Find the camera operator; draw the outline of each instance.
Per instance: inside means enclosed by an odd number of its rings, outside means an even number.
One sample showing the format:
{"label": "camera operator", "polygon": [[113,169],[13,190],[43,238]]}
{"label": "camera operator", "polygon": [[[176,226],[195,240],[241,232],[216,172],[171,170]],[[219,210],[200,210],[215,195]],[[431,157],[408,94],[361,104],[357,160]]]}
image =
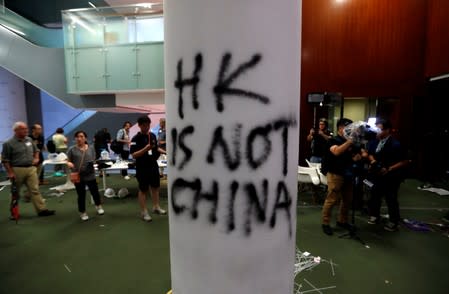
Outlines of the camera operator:
{"label": "camera operator", "polygon": [[322,210],[322,229],[325,234],[332,235],[333,231],[330,225],[332,208],[340,201],[340,207],[337,222],[337,226],[341,227],[348,230],[352,230],[352,226],[348,222],[349,209],[352,202],[353,192],[353,183],[355,163],[361,160],[361,149],[354,146],[352,139],[346,139],[344,135],[345,133],[345,127],[352,123],[351,119],[341,118],[337,123],[337,135],[329,140],[327,151],[322,162],[322,172],[327,176],[328,186],[327,195]]}
{"label": "camera operator", "polygon": [[321,163],[323,157],[326,151],[328,140],[332,137],[331,133],[328,129],[328,121],[324,118],[320,118],[318,131],[316,132],[314,128],[311,128],[308,136],[306,141],[311,142],[311,151],[312,155],[309,162],[316,163]]}
{"label": "camera operator", "polygon": [[400,185],[404,178],[404,168],[409,162],[406,157],[406,153],[401,146],[400,142],[391,135],[392,125],[388,120],[379,119],[375,124],[379,129],[378,138],[377,142],[368,150],[370,163],[370,179],[374,184],[371,191],[371,197],[368,202],[369,217],[368,224],[375,224],[380,222],[380,211],[382,196],[385,196],[386,203],[388,208],[389,221],[383,228],[388,231],[397,231],[400,217],[398,198],[398,193]]}

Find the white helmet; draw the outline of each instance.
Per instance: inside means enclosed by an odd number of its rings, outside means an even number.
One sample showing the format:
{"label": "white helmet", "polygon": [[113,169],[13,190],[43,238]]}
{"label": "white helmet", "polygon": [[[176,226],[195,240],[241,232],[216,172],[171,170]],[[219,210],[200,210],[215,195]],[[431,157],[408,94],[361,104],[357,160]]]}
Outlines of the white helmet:
{"label": "white helmet", "polygon": [[129,192],[127,188],[122,188],[118,191],[118,195],[116,195],[120,198],[123,198],[127,196],[128,194],[129,196]]}
{"label": "white helmet", "polygon": [[54,161],[62,162],[63,161],[67,160],[67,155],[64,153],[62,152],[58,154],[57,155],[54,159]]}
{"label": "white helmet", "polygon": [[107,188],[105,191],[104,196],[108,198],[112,198],[116,196],[115,191],[111,188]]}
{"label": "white helmet", "polygon": [[55,160],[58,154],[56,153],[49,153],[48,155],[48,159],[50,160],[57,161]]}

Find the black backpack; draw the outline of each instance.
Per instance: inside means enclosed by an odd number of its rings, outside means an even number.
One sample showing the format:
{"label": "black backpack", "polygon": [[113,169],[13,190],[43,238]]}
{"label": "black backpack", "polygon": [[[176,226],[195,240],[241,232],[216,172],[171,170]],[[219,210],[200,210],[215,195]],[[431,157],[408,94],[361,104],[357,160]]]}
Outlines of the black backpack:
{"label": "black backpack", "polygon": [[121,154],[121,153],[123,150],[123,143],[118,141],[116,139],[112,141],[110,145],[110,149],[116,154]]}
{"label": "black backpack", "polygon": [[53,141],[54,140],[48,140],[46,145],[47,149],[48,152],[51,153],[56,153],[56,147]]}

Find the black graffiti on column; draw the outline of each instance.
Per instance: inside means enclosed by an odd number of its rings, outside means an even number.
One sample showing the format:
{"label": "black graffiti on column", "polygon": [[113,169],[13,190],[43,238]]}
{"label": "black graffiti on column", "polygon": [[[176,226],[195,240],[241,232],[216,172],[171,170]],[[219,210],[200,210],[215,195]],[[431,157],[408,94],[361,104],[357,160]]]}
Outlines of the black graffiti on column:
{"label": "black graffiti on column", "polygon": [[223,126],[218,126],[213,133],[213,137],[212,142],[208,154],[206,158],[208,164],[213,164],[215,160],[214,156],[214,152],[216,148],[221,147],[223,154],[224,159],[227,166],[231,171],[236,169],[240,166],[241,158],[240,146],[242,125],[238,123],[234,130],[234,136],[232,144],[234,148],[234,158],[232,158],[228,145],[223,137]]}
{"label": "black graffiti on column", "polygon": [[[200,202],[204,201],[210,205],[209,215],[208,219],[211,224],[215,224],[218,220],[217,213],[220,192],[224,195],[230,195],[227,205],[228,210],[224,221],[227,226],[226,231],[228,234],[236,229],[235,222],[235,206],[236,196],[240,188],[243,187],[243,193],[246,197],[246,208],[244,218],[243,231],[246,236],[251,235],[253,224],[252,220],[254,215],[257,222],[262,225],[267,224],[268,202],[268,196],[271,188],[274,190],[275,200],[271,207],[271,215],[270,220],[267,225],[273,229],[276,225],[278,211],[284,211],[288,225],[288,232],[290,237],[292,234],[292,222],[290,210],[291,210],[292,198],[284,181],[280,181],[272,188],[268,179],[263,179],[260,189],[257,188],[255,183],[249,182],[240,183],[234,179],[229,186],[229,190],[222,186],[223,191],[220,190],[217,180],[212,181],[212,187],[210,191],[203,191],[203,180],[196,178],[190,181],[182,178],[176,178],[171,187],[171,202],[174,213],[179,215],[190,210],[190,216],[192,220],[196,220],[199,216],[198,209]],[[261,189],[261,198],[258,194]]]}
{"label": "black graffiti on column", "polygon": [[203,65],[202,58],[202,54],[198,53],[195,57],[195,65],[192,78],[183,79],[182,76],[183,64],[182,59],[178,61],[177,68],[177,79],[174,84],[175,88],[179,89],[178,106],[178,113],[181,119],[184,118],[183,105],[183,90],[185,86],[192,86],[192,104],[194,109],[198,109],[199,105],[197,93],[197,88],[200,81],[199,75]]}
{"label": "black graffiti on column", "polygon": [[181,130],[181,131],[178,137],[178,132],[176,128],[171,129],[172,143],[173,148],[171,154],[171,162],[173,166],[176,166],[177,161],[176,161],[178,145],[179,145],[179,148],[183,151],[184,155],[183,161],[179,164],[178,169],[181,170],[184,168],[185,164],[189,162],[192,157],[193,152],[192,151],[185,143],[185,137],[193,134],[195,129],[194,126],[190,125]]}
{"label": "black graffiti on column", "polygon": [[[187,178],[181,177],[175,178],[170,187],[171,206],[175,215],[188,214],[192,220],[198,220],[200,213],[208,215],[207,220],[212,224],[216,224],[219,220],[216,213],[220,204],[225,212],[222,221],[226,232],[230,233],[236,230],[236,218],[241,217],[242,231],[246,236],[251,235],[254,225],[267,226],[272,229],[276,226],[279,213],[285,215],[288,226],[288,235],[292,236],[292,221],[291,217],[292,201],[291,194],[284,180],[288,171],[288,145],[289,129],[297,127],[296,115],[294,113],[287,115],[283,115],[259,125],[245,125],[237,121],[218,121],[205,128],[211,130],[211,137],[204,137],[204,125],[198,138],[194,137],[196,129],[192,124],[174,127],[170,130],[172,147],[170,161],[174,170],[179,171],[189,167],[189,163],[204,159],[197,156],[204,156],[205,163],[219,168],[223,167],[232,174],[242,168],[255,171],[267,166],[268,163],[282,164],[282,172],[277,179],[262,178],[261,182],[248,180],[219,181],[215,179],[207,180],[194,176]],[[261,63],[262,54],[254,54],[249,60],[238,65],[235,70],[230,71],[232,57],[231,53],[225,53],[221,60],[216,83],[211,89],[214,97],[215,107],[208,111],[226,112],[224,98],[232,98],[227,103],[234,103],[237,98],[249,99],[259,105],[266,106],[270,104],[270,98],[264,95],[232,86],[236,80]],[[182,121],[185,117],[185,108],[191,105],[193,111],[198,111],[202,100],[198,95],[201,79],[200,75],[203,68],[203,55],[199,53],[194,57],[193,73],[190,78],[183,77],[183,59],[177,62],[177,76],[174,85],[178,92],[178,116]],[[206,154],[195,154],[193,144],[199,140],[208,142]],[[184,95],[186,87],[191,87],[191,103],[184,104]],[[245,197],[239,202],[243,207],[236,207],[237,197]],[[282,162],[276,159],[282,156]],[[237,208],[242,215],[236,213]],[[272,148],[276,145],[282,148]]]}
{"label": "black graffiti on column", "polygon": [[253,55],[251,59],[247,62],[242,63],[235,71],[227,76],[225,76],[231,63],[232,57],[232,53],[227,53],[223,56],[216,85],[213,89],[216,97],[216,103],[217,111],[223,112],[224,108],[223,101],[223,95],[234,96],[238,96],[250,98],[254,99],[264,104],[268,104],[270,102],[269,98],[263,95],[247,90],[240,89],[236,88],[231,88],[230,86],[237,78],[248,70],[253,68],[261,61],[262,57],[260,54]]}

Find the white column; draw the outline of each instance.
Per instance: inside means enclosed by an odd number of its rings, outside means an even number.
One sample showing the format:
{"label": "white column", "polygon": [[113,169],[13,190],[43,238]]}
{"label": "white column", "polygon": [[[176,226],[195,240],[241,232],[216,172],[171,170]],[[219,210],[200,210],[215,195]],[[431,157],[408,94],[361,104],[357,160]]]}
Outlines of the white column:
{"label": "white column", "polygon": [[169,164],[168,173],[171,268],[173,294],[223,294],[228,293],[293,294],[293,275],[295,246],[300,79],[300,1],[288,0],[182,0],[164,0],[165,33],[165,75]]}

